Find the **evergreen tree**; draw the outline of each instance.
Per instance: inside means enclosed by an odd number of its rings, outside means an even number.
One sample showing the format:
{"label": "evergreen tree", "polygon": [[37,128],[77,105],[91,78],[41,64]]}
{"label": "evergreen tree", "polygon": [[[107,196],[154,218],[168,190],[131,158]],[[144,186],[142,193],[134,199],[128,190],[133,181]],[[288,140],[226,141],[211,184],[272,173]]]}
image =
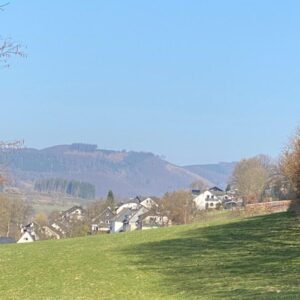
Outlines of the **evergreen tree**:
{"label": "evergreen tree", "polygon": [[109,190],[108,194],[107,195],[106,202],[106,206],[111,208],[113,211],[116,205],[114,195],[112,191],[113,190]]}
{"label": "evergreen tree", "polygon": [[232,185],[228,184],[225,191],[227,192],[231,191],[231,186]]}

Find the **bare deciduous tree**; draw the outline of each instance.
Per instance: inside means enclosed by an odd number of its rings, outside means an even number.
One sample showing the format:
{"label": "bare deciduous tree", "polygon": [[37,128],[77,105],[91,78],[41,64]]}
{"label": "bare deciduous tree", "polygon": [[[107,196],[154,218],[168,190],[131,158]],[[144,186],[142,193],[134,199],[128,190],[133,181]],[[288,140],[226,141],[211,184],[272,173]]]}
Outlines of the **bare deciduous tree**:
{"label": "bare deciduous tree", "polygon": [[186,224],[191,222],[193,212],[194,204],[192,200],[192,196],[189,192],[182,190],[183,191],[178,191],[171,193],[166,193],[163,197],[159,202],[159,209],[161,213],[168,216],[171,221],[175,224]]}
{"label": "bare deciduous tree", "polygon": [[262,200],[262,196],[270,175],[270,160],[265,156],[257,156],[255,157],[241,160],[236,166],[232,176],[231,183],[234,188],[237,189],[239,194],[243,197],[246,202],[258,202]]}
{"label": "bare deciduous tree", "polygon": [[[24,57],[27,55],[23,52],[22,48],[22,44],[15,42],[10,38],[1,38],[1,35],[0,37],[0,65],[1,65],[5,67],[9,67],[9,63],[8,62],[10,58],[14,56],[19,56]],[[0,11],[3,11],[4,9],[8,4],[9,3],[5,3],[0,5]]]}
{"label": "bare deciduous tree", "polygon": [[20,225],[28,221],[28,218],[32,211],[30,206],[22,200],[5,196],[0,196],[0,235],[15,237],[17,238],[20,232]]}
{"label": "bare deciduous tree", "polygon": [[297,195],[298,198],[300,198],[300,128],[290,143],[286,148],[282,155],[280,163],[280,168],[282,172],[287,178],[289,182],[292,186]]}

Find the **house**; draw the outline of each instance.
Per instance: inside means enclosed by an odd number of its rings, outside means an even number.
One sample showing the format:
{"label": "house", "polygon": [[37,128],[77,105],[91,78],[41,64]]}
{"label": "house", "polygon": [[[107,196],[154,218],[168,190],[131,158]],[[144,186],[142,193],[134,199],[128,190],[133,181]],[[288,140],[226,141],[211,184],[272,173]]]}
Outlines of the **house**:
{"label": "house", "polygon": [[208,189],[210,190],[208,191],[213,192],[220,193],[224,193],[224,191],[220,188],[216,186],[214,186]]}
{"label": "house", "polygon": [[201,190],[199,189],[193,189],[192,191],[192,195],[195,196],[197,196],[201,194]]}
{"label": "house", "polygon": [[40,239],[37,233],[40,228],[39,224],[35,223],[37,222],[32,222],[26,225],[25,226],[21,225],[21,238],[16,242],[19,243],[24,243],[33,242]]}
{"label": "house", "polygon": [[115,216],[111,221],[111,232],[114,233],[121,232],[130,231],[143,228],[142,227],[142,220],[141,216],[150,211],[149,210],[149,209],[140,204],[139,205],[137,209],[133,209],[126,207]]}
{"label": "house", "polygon": [[43,226],[42,229],[45,236],[50,239],[61,239],[62,235],[61,233],[52,227],[50,226]]}
{"label": "house", "polygon": [[166,216],[161,215],[157,214],[153,214],[150,210],[149,212],[142,215],[142,230],[152,229],[170,225],[170,221],[168,217]]}
{"label": "house", "polygon": [[133,210],[127,207],[124,207],[111,221],[111,232],[114,233],[126,231],[126,230],[123,229],[127,229],[126,226],[129,221],[129,219],[132,215],[133,214]]}
{"label": "house", "polygon": [[213,192],[209,190],[206,191],[202,193],[198,196],[193,199],[197,209],[200,210],[214,209],[218,207],[222,204],[220,197]]}
{"label": "house", "polygon": [[0,236],[0,244],[5,244],[16,243],[16,240],[15,239],[10,237],[6,237]]}
{"label": "house", "polygon": [[47,234],[52,236],[52,238],[62,238],[67,236],[72,229],[74,225],[74,223],[76,223],[80,222],[84,220],[86,216],[86,210],[81,207],[76,205],[65,211],[61,212],[60,216],[56,219],[53,222],[48,228],[44,228],[47,233]]}
{"label": "house", "polygon": [[55,222],[51,224],[50,229],[55,230],[60,236],[61,237],[66,237],[67,233],[68,233],[69,227],[67,222],[61,222],[63,221],[58,219],[54,221]]}
{"label": "house", "polygon": [[34,235],[32,235],[28,232],[24,232],[20,239],[16,242],[19,243],[25,243],[34,242],[36,240]]}
{"label": "house", "polygon": [[149,209],[152,209],[154,207],[158,207],[157,203],[152,199],[152,198],[148,197],[146,198],[143,200],[142,200],[140,204]]}
{"label": "house", "polygon": [[67,221],[74,220],[83,220],[85,216],[86,211],[80,206],[77,206],[77,205],[63,212],[62,213],[62,219],[69,220]]}
{"label": "house", "polygon": [[92,232],[110,232],[111,226],[111,220],[115,217],[115,213],[112,211],[110,207],[108,207],[97,216],[92,219]]}
{"label": "house", "polygon": [[149,197],[144,197],[136,196],[136,197],[131,199],[125,203],[120,204],[116,210],[116,212],[117,214],[121,212],[124,208],[129,208],[133,210],[135,210],[139,209],[140,205],[142,205],[147,208],[150,209],[154,206],[158,206],[157,205],[153,199]]}

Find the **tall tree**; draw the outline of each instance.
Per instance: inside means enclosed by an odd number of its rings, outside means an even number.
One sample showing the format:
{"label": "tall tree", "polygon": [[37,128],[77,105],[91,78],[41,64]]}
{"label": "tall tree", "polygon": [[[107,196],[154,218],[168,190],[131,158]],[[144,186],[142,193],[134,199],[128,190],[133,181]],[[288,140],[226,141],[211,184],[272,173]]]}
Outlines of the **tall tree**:
{"label": "tall tree", "polygon": [[247,202],[257,202],[261,201],[268,179],[270,175],[270,160],[265,156],[257,156],[255,157],[241,160],[235,167],[231,181],[231,185],[238,190],[239,195]]}
{"label": "tall tree", "polygon": [[112,190],[109,190],[107,195],[106,202],[106,206],[111,208],[113,211],[115,207],[116,206],[114,194],[113,194]]}

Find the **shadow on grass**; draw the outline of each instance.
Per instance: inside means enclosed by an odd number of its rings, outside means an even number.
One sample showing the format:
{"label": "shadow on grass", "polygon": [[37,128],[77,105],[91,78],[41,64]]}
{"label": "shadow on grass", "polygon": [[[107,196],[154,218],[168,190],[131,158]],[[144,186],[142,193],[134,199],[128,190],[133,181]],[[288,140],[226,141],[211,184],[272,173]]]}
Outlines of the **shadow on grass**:
{"label": "shadow on grass", "polygon": [[280,213],[271,215],[256,217],[233,223],[196,229],[178,233],[173,239],[135,245],[124,250],[125,254],[129,256],[132,263],[144,272],[159,275],[159,287],[166,295],[181,299],[264,299],[300,299],[300,228],[292,213]]}

